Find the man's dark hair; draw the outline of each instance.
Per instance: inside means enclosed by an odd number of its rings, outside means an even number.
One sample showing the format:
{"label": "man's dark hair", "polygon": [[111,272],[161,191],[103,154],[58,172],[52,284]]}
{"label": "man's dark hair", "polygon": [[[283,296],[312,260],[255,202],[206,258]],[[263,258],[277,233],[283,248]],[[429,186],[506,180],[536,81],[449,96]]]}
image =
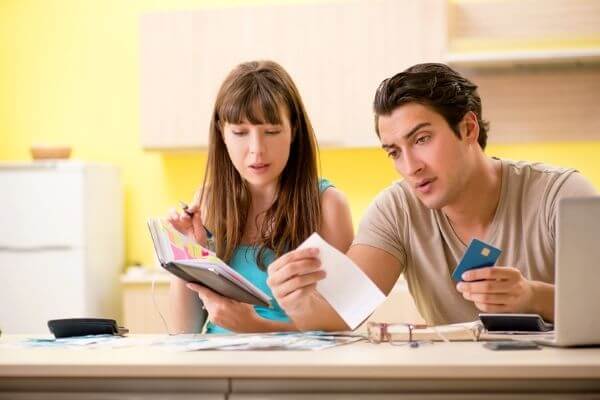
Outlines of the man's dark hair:
{"label": "man's dark hair", "polygon": [[375,123],[375,129],[379,137],[380,135],[378,124],[379,116],[391,114],[397,107],[409,103],[417,103],[430,107],[444,118],[456,135],[460,138],[459,124],[467,112],[471,111],[476,114],[479,127],[479,134],[478,143],[483,150],[487,143],[487,134],[490,124],[482,119],[481,99],[477,91],[477,86],[446,65],[434,63],[424,63],[415,65],[383,81],[379,86],[376,92],[374,101]]}

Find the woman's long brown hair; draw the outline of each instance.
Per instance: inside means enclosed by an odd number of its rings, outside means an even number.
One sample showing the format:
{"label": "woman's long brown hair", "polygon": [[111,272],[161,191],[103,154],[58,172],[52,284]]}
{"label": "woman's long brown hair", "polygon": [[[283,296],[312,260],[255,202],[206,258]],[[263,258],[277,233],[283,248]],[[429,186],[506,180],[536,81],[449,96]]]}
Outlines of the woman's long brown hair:
{"label": "woman's long brown hair", "polygon": [[281,124],[286,115],[280,115],[284,110],[289,117],[292,130],[291,148],[289,158],[279,178],[276,200],[265,213],[261,224],[257,227],[258,235],[254,245],[259,247],[257,262],[261,269],[266,269],[264,257],[266,249],[271,249],[277,257],[295,248],[320,227],[321,213],[317,165],[317,146],[315,136],[297,88],[288,73],[277,63],[270,61],[254,61],[241,64],[230,72],[218,92],[210,125],[208,158],[203,187],[199,204],[205,204],[203,217],[207,226],[213,231],[216,255],[229,263],[235,250],[241,243],[250,210],[251,196],[247,185],[235,168],[228,154],[223,138],[223,127],[226,122],[237,124],[246,121],[253,124]]}

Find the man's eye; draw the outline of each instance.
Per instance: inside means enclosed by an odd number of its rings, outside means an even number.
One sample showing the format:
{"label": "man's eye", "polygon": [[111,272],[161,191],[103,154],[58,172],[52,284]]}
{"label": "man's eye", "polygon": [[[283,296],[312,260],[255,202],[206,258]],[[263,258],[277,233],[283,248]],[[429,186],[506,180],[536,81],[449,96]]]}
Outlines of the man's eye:
{"label": "man's eye", "polygon": [[418,144],[421,144],[426,143],[430,140],[431,136],[429,135],[425,135],[420,137],[416,140],[417,145]]}
{"label": "man's eye", "polygon": [[398,156],[398,152],[396,151],[391,151],[387,153],[388,157],[394,159],[396,159]]}

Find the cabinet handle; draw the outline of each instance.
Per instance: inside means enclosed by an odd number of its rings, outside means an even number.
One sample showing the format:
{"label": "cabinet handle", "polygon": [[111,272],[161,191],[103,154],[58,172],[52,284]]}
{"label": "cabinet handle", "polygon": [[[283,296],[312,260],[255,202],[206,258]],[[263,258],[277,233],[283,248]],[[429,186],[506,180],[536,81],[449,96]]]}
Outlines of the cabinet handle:
{"label": "cabinet handle", "polygon": [[66,251],[71,250],[75,247],[68,245],[50,245],[28,246],[15,246],[1,245],[0,243],[0,251],[15,252],[34,252],[57,251]]}

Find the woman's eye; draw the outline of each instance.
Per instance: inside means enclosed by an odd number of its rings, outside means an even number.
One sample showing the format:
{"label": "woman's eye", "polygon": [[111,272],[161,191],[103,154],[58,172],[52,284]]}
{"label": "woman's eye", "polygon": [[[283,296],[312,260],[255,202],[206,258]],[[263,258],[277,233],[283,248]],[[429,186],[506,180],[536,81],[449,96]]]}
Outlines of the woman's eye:
{"label": "woman's eye", "polygon": [[280,133],[282,131],[278,130],[268,130],[270,131],[265,131],[266,134],[271,135],[275,135]]}
{"label": "woman's eye", "polygon": [[245,134],[245,132],[243,131],[233,131],[232,129],[232,133],[237,136],[241,136]]}

